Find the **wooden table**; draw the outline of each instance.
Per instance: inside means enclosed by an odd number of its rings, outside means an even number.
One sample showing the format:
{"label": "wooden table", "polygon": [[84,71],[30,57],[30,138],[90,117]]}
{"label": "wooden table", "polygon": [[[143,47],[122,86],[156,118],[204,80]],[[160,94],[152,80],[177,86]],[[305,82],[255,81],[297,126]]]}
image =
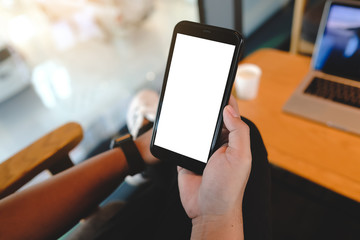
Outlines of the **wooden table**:
{"label": "wooden table", "polygon": [[269,160],[272,164],[312,181],[322,186],[356,201],[360,202],[360,136],[351,134],[316,123],[306,119],[287,114],[282,111],[283,106],[294,90],[309,70],[310,58],[270,49],[259,50],[246,58],[241,62],[257,64],[263,71],[257,98],[249,101],[238,100],[239,107],[242,115],[252,120],[259,127],[269,154]]}

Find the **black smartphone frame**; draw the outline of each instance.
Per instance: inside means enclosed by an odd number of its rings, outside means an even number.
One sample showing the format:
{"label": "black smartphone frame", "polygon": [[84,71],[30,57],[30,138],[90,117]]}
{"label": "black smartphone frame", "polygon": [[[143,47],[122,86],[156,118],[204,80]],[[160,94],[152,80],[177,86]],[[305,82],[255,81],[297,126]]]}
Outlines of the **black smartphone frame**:
{"label": "black smartphone frame", "polygon": [[172,37],[164,78],[157,111],[156,118],[154,123],[153,132],[150,145],[150,152],[156,157],[162,160],[172,161],[176,164],[197,173],[202,173],[206,165],[207,164],[200,161],[180,154],[161,147],[154,144],[156,136],[159,118],[160,116],[169,73],[171,65],[176,39],[178,33],[196,37],[234,45],[235,48],[222,100],[218,115],[217,121],[209,153],[208,158],[215,152],[219,136],[220,136],[223,123],[222,114],[224,108],[227,104],[229,100],[237,69],[239,59],[240,59],[242,51],[244,39],[238,31],[207,25],[186,21],[181,21],[175,26]]}

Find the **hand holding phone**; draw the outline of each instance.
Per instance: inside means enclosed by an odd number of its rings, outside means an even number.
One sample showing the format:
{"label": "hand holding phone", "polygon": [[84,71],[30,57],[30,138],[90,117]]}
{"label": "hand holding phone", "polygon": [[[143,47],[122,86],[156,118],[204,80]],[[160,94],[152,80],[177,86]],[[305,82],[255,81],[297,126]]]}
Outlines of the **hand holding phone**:
{"label": "hand holding phone", "polygon": [[178,179],[180,196],[182,204],[189,218],[192,219],[193,226],[191,234],[191,238],[207,238],[207,236],[217,239],[239,239],[243,236],[242,217],[242,202],[245,189],[251,169],[251,153],[249,127],[241,120],[236,101],[233,97],[223,111],[224,121],[224,127],[227,131],[228,141],[223,145],[211,156],[202,176],[196,174],[178,166]]}
{"label": "hand holding phone", "polygon": [[168,159],[183,167],[196,172],[202,172],[209,158],[216,149],[216,145],[222,126],[222,111],[229,99],[243,42],[241,35],[237,31],[184,21],[175,26],[161,94],[150,147],[152,154],[160,159]]}

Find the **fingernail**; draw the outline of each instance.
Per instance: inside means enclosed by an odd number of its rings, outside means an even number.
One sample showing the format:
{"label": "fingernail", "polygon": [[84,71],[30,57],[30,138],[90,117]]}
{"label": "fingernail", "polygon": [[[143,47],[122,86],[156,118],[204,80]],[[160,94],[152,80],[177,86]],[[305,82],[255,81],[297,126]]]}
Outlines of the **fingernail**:
{"label": "fingernail", "polygon": [[226,108],[227,110],[232,116],[238,118],[236,117],[240,117],[239,116],[236,111],[235,111],[231,105],[227,105]]}

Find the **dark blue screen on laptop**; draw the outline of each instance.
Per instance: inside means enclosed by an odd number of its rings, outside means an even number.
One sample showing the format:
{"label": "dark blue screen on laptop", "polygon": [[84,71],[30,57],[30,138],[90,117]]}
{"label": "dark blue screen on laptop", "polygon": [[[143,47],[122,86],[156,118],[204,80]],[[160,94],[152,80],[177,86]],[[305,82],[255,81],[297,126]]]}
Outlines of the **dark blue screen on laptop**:
{"label": "dark blue screen on laptop", "polygon": [[318,50],[314,67],[317,70],[330,74],[348,78],[355,80],[360,81],[360,10],[359,8],[342,5],[333,4],[330,8],[327,21],[323,35],[318,46]]}

